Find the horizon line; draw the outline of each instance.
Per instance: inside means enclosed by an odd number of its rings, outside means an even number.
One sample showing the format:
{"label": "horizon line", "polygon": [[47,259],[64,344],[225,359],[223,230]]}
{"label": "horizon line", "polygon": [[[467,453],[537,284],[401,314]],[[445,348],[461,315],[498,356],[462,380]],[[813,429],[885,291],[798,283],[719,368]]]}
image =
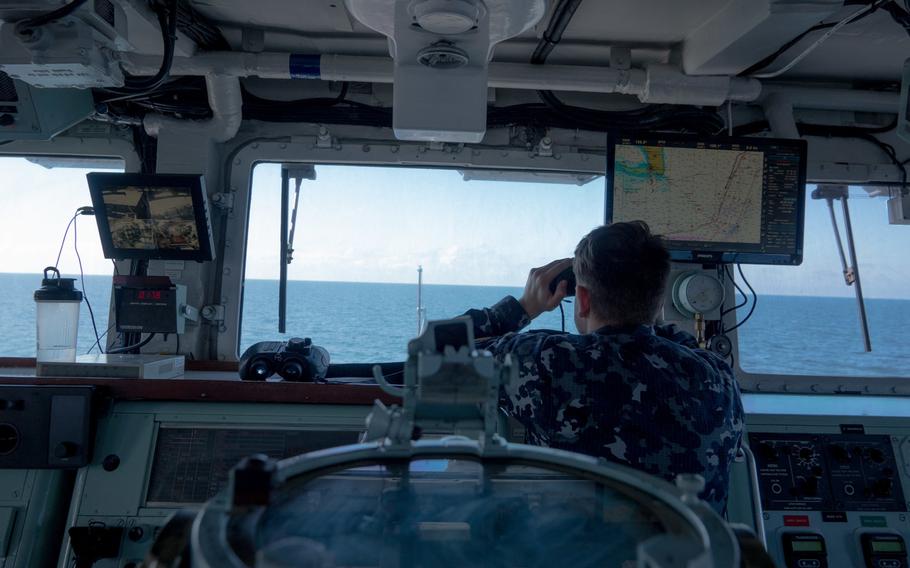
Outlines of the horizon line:
{"label": "horizon line", "polygon": [[[417,286],[416,282],[363,281],[329,280],[312,279],[308,280],[288,278],[288,282],[303,282],[349,284],[382,284],[412,286]],[[524,285],[496,284],[475,284],[453,283],[430,283],[424,282],[423,285],[428,286],[480,287],[513,288],[522,288]],[[852,295],[809,294],[793,293],[760,293],[761,296],[800,297],[823,298],[837,298],[844,299],[855,297]],[[866,295],[865,299],[910,301],[910,297],[903,298],[872,296]],[[7,275],[35,276],[39,278],[43,275],[29,272],[0,272],[0,276]],[[245,281],[278,282],[278,278],[246,278]],[[108,274],[86,273],[85,276],[113,277],[115,274]]]}

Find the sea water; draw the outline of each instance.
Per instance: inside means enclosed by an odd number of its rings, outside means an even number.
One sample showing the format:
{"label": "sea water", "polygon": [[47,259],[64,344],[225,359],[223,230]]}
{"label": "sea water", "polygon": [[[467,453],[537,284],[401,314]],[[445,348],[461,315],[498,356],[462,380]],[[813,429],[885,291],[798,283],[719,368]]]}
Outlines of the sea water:
{"label": "sea water", "polygon": [[[866,299],[874,352],[864,354],[855,298],[760,295],[758,303],[753,315],[740,330],[739,365],[753,373],[864,376],[910,376],[910,344],[904,339],[910,320],[910,300]],[[416,284],[288,281],[287,334],[277,332],[278,281],[252,279],[245,282],[240,341],[241,350],[258,341],[281,340],[296,336],[309,338],[329,350],[333,362],[368,362],[404,360],[407,342],[417,331]],[[40,274],[0,274],[0,356],[35,356],[35,307],[32,294],[40,284]],[[423,298],[428,320],[458,316],[469,309],[487,307],[508,295],[520,296],[521,288],[483,286],[424,285]],[[107,333],[111,283],[110,276],[86,275],[84,285],[77,280],[77,288],[83,289],[92,306],[99,335]],[[83,305],[79,320],[78,350],[83,354],[94,346],[95,339],[88,307]],[[559,309],[535,319],[530,328],[561,329]],[[574,332],[571,303],[564,306],[566,331]],[[176,349],[176,339],[172,334],[161,350]],[[748,310],[739,310],[740,320]]]}

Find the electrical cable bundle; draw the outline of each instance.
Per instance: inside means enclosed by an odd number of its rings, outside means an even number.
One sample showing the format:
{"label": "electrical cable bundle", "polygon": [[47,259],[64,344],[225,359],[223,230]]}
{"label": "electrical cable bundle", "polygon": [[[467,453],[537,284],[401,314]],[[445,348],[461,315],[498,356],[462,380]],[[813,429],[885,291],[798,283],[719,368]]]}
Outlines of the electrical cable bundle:
{"label": "electrical cable bundle", "polygon": [[[798,122],[796,124],[798,132],[801,136],[811,136],[837,138],[852,138],[866,141],[877,146],[901,172],[901,186],[905,192],[907,188],[907,172],[906,167],[910,159],[902,161],[898,159],[895,148],[891,145],[878,139],[873,135],[891,131],[896,127],[897,119],[895,118],[890,124],[880,127],[868,128],[852,126],[814,124]],[[769,122],[761,120],[741,125],[734,128],[735,135],[742,136],[766,131],[770,129]]]}
{"label": "electrical cable bundle", "polygon": [[[163,48],[162,62],[156,74],[150,77],[140,77],[127,76],[124,87],[115,89],[108,90],[119,95],[127,96],[138,93],[146,93],[154,91],[168,80],[175,52],[178,14],[178,0],[167,0],[165,4],[159,4],[156,11],[162,36]],[[105,102],[117,101],[116,97]]]}
{"label": "electrical cable bundle", "polygon": [[[630,111],[606,111],[568,105],[563,102],[551,90],[540,90],[538,95],[551,114],[558,118],[567,126],[592,130],[677,130],[697,132],[703,134],[712,134],[724,127],[723,121],[715,112],[691,106],[676,106],[654,105]],[[561,40],[564,32],[581,3],[581,0],[561,0],[555,7],[550,21],[531,57],[530,63],[537,65],[544,64],[549,55]]]}

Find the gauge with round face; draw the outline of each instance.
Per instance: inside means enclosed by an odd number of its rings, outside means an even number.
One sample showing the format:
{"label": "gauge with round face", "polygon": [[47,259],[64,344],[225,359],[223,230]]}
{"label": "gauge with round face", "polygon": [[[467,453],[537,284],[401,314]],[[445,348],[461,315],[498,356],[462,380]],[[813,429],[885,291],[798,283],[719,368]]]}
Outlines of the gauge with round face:
{"label": "gauge with round face", "polygon": [[725,293],[722,283],[715,277],[702,272],[689,272],[681,275],[674,284],[673,295],[673,301],[676,308],[683,314],[693,318],[696,313],[707,313],[717,309],[723,301]]}

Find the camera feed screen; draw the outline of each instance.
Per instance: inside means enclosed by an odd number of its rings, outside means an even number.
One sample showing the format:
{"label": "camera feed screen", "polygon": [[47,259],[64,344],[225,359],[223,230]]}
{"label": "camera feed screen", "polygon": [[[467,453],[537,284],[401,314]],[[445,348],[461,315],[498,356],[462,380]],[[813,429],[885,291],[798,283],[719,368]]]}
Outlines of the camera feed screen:
{"label": "camera feed screen", "polygon": [[196,251],[200,249],[200,237],[198,233],[191,188],[185,187],[159,187],[126,186],[118,188],[105,188],[102,195],[107,217],[113,248],[120,249],[187,251]]}

